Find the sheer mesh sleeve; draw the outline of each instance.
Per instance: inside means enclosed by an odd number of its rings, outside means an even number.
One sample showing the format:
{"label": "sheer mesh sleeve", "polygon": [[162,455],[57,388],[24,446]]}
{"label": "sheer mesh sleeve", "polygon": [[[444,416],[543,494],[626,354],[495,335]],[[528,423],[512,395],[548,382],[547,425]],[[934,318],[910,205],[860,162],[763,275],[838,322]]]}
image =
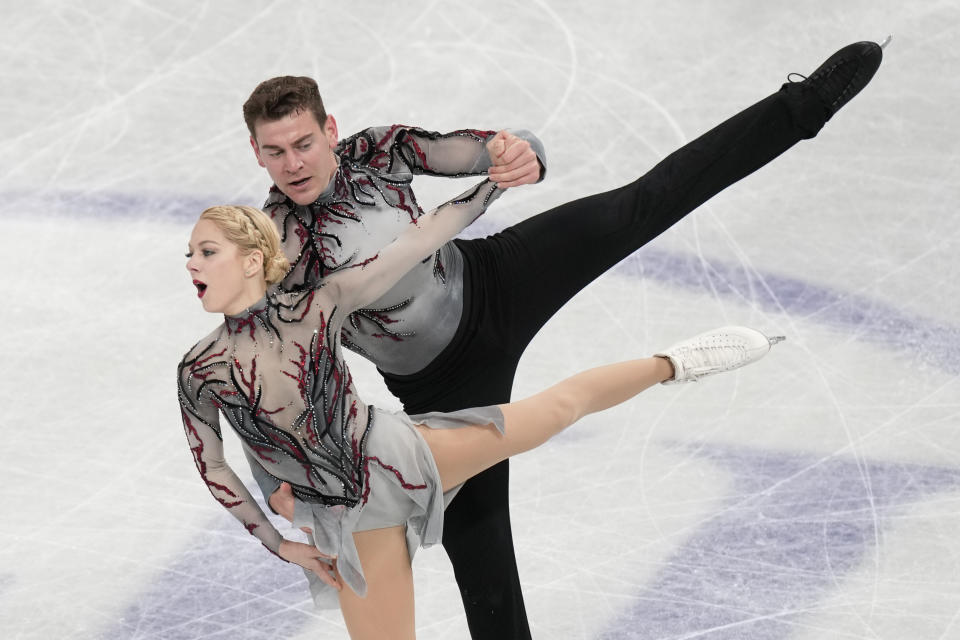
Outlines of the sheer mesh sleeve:
{"label": "sheer mesh sleeve", "polygon": [[[492,165],[485,144],[498,133],[494,131],[465,129],[443,134],[414,127],[394,125],[389,127],[378,127],[367,129],[345,141],[345,152],[353,159],[388,173],[398,173],[405,170],[415,174],[455,177],[485,174]],[[510,133],[530,143],[543,168],[547,166],[542,142],[529,131],[520,129],[507,129]]]}
{"label": "sheer mesh sleeve", "polygon": [[188,355],[178,369],[178,393],[184,429],[198,471],[213,497],[241,522],[248,532],[257,537],[264,546],[279,557],[279,547],[283,538],[267,518],[243,484],[225,461],[217,406],[203,392],[202,377],[194,379],[196,373]]}
{"label": "sheer mesh sleeve", "polygon": [[343,310],[348,313],[372,303],[389,290],[409,271],[417,264],[455,236],[482,214],[493,200],[503,192],[495,183],[485,180],[460,196],[410,222],[406,230],[368,261],[328,276],[325,281],[331,295],[335,296]]}

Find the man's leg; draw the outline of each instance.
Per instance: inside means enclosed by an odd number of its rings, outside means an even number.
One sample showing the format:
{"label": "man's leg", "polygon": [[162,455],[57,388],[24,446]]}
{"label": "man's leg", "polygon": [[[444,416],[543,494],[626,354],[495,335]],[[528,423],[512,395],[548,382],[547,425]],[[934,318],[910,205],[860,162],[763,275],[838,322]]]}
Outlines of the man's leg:
{"label": "man's leg", "polygon": [[513,543],[509,509],[509,462],[505,460],[469,480],[462,488],[444,515],[443,545],[451,561],[461,593],[471,635],[474,640],[501,638],[524,639],[531,637],[527,620]]}
{"label": "man's leg", "polygon": [[[804,138],[813,135],[826,118],[819,104],[805,129],[797,126],[787,97],[776,94],[741,113],[668,157],[642,178],[622,188],[568,203],[522,222],[490,238],[459,242],[466,264],[464,323],[450,348],[424,371],[412,376],[383,376],[388,386],[411,414],[507,403],[519,355],[545,322],[584,286],[657,235],[708,198]],[[506,460],[467,482],[446,512],[443,543],[453,566],[474,640],[529,637],[513,550],[508,501],[508,464]]]}
{"label": "man's leg", "polygon": [[[671,155],[642,178],[626,187],[557,207],[485,240],[458,241],[466,261],[464,321],[452,345],[424,371],[412,376],[383,376],[389,388],[400,398],[409,414],[451,410],[508,402],[518,360],[529,341],[557,309],[591,281],[718,192],[762,166],[803,138],[813,137],[834,112],[809,86],[788,85],[780,92],[752,106]],[[453,563],[473,639],[530,638],[517,571],[509,522],[507,460],[468,481],[445,514],[444,546]]]}
{"label": "man's leg", "polygon": [[[813,137],[840,106],[844,105],[868,82],[880,60],[880,48],[871,43],[858,43],[836,53],[806,82],[785,84],[779,91],[749,107],[668,156],[645,175],[624,187],[565,204],[526,220],[486,240],[493,255],[490,261],[500,266],[496,283],[490,287],[505,293],[498,303],[503,324],[495,330],[510,340],[509,349],[520,354],[544,323],[583,287],[677,222],[711,197],[773,160],[802,139]],[[862,72],[841,77],[834,63],[842,54],[863,56]]]}

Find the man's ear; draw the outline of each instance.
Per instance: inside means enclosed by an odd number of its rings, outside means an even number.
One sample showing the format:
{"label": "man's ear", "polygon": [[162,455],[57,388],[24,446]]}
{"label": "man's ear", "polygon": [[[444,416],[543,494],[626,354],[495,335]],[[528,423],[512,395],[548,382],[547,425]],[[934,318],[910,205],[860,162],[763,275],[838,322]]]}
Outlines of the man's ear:
{"label": "man's ear", "polygon": [[328,114],[323,128],[324,134],[327,139],[330,148],[332,149],[336,147],[339,141],[338,129],[336,121],[333,115]]}
{"label": "man's ear", "polygon": [[265,165],[261,158],[260,151],[259,147],[254,137],[250,136],[249,140],[255,154],[257,161],[260,166],[265,168]]}

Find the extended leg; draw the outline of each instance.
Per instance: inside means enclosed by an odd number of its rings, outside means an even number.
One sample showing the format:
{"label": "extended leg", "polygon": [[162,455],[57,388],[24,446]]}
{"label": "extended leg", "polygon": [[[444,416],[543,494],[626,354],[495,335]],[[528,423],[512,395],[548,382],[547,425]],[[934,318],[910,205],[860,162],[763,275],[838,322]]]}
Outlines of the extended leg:
{"label": "extended leg", "polygon": [[492,425],[474,425],[458,429],[436,430],[425,427],[419,429],[431,449],[445,490],[463,482],[487,468],[514,455],[535,448],[584,416],[619,404],[653,385],[669,379],[673,374],[673,369],[668,359],[651,357],[591,369],[566,379],[548,389],[526,399],[501,405],[505,420],[505,434],[501,435]]}
{"label": "extended leg", "polygon": [[[498,285],[504,292],[505,319],[496,332],[512,340],[511,351],[521,352],[540,328],[563,304],[590,282],[677,222],[711,197],[773,160],[802,139],[813,137],[830,117],[866,84],[879,63],[879,48],[868,42],[841,49],[803,83],[787,83],[780,90],[748,108],[669,155],[641,178],[623,187],[565,204],[522,222],[489,239],[490,263],[501,265]],[[852,56],[856,60],[846,65],[839,64]]]}
{"label": "extended leg", "polygon": [[[742,112],[665,159],[642,178],[626,187],[557,207],[488,239],[458,242],[469,265],[468,301],[473,305],[470,320],[455,349],[415,376],[383,376],[409,413],[452,410],[508,401],[516,364],[529,341],[558,308],[590,282],[719,191],[762,166],[800,140],[814,135],[840,104],[828,108],[810,85],[790,85]],[[506,461],[470,480],[447,512],[443,542],[456,571],[473,639],[529,638],[510,536]],[[840,78],[839,74],[825,71],[817,77]],[[857,91],[870,79],[861,75]],[[841,89],[846,101],[856,93]]]}
{"label": "extended leg", "polygon": [[529,398],[500,406],[505,419],[503,435],[491,424],[473,425],[457,429],[434,429],[424,426],[417,427],[431,449],[445,490],[463,482],[488,467],[519,453],[533,449],[585,416],[618,405],[656,384],[668,381],[688,382],[739,368],[762,358],[783,337],[769,338],[755,330],[744,327],[724,327],[695,336],[672,346],[656,356],[593,368],[572,376]]}

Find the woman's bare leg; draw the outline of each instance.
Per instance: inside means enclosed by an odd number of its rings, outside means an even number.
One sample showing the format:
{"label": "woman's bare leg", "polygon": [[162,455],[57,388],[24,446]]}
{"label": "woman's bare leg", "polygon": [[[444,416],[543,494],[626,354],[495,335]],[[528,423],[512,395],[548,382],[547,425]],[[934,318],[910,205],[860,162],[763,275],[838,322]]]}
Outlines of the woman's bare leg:
{"label": "woman's bare leg", "polygon": [[415,639],[414,596],[411,564],[407,548],[404,526],[386,528],[355,532],[353,536],[367,583],[367,595],[363,599],[345,585],[339,595],[341,609],[350,637],[355,640],[410,640]]}
{"label": "woman's bare leg", "polygon": [[584,416],[616,406],[660,381],[689,382],[744,366],[762,358],[783,336],[769,338],[759,331],[745,327],[729,326],[709,331],[680,342],[652,357],[594,368],[575,375],[527,399],[500,406],[505,418],[505,434],[501,434],[490,424],[446,430],[418,426],[419,430],[431,449],[445,490],[461,483],[487,468],[513,455],[535,448]]}
{"label": "woman's bare leg", "polygon": [[586,415],[612,407],[627,400],[653,385],[673,377],[673,367],[669,360],[657,356],[590,369],[573,376],[529,398],[500,406],[505,418],[505,434],[501,435],[492,425],[474,425],[462,428],[445,430],[417,427],[429,446],[437,465],[444,490],[453,487],[506,458],[536,447]]}

